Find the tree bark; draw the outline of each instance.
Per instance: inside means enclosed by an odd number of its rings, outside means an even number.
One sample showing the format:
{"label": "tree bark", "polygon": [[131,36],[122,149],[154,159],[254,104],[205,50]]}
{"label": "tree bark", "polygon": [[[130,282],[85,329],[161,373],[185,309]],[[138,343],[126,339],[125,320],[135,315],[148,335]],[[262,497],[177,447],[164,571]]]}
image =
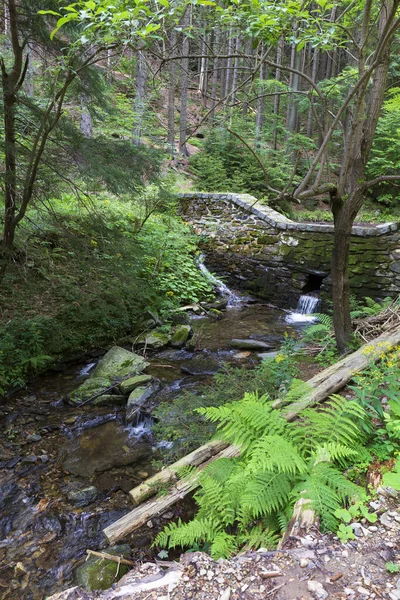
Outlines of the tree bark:
{"label": "tree bark", "polygon": [[136,74],[136,93],[134,103],[134,123],[132,137],[133,144],[138,145],[142,144],[143,126],[145,107],[145,94],[147,74],[147,69],[144,54],[142,49],[139,49],[137,53]]}
{"label": "tree bark", "polygon": [[[187,106],[189,59],[189,38],[184,34],[182,42],[181,74],[181,92],[180,115],[180,128],[179,149],[179,153],[185,156],[189,155],[186,144],[187,134]],[[190,7],[188,6],[182,21],[182,25],[184,29],[190,24]]]}
{"label": "tree bark", "polygon": [[175,60],[174,60],[176,49],[177,38],[175,29],[171,32],[170,45],[170,55],[172,59],[169,63],[169,76],[168,99],[168,132],[167,137],[168,145],[173,158],[175,155],[175,90],[176,86],[175,77]]}

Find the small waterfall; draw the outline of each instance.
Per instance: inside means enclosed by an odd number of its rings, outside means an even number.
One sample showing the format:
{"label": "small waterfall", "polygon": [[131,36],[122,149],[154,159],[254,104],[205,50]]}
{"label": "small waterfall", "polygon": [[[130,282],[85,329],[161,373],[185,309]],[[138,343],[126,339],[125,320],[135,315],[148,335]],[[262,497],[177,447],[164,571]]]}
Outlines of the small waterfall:
{"label": "small waterfall", "polygon": [[291,323],[312,322],[316,320],[315,314],[320,304],[320,300],[317,296],[305,295],[300,296],[300,297],[295,311],[288,314],[286,318],[287,323]]}
{"label": "small waterfall", "polygon": [[226,286],[226,284],[219,279],[208,270],[204,263],[204,256],[202,253],[197,260],[197,265],[199,269],[203,274],[206,279],[216,288],[223,297],[227,299],[229,307],[238,306],[241,302],[241,298]]}
{"label": "small waterfall", "polygon": [[299,299],[297,307],[295,312],[304,315],[310,315],[316,312],[317,308],[320,303],[320,299],[315,296],[305,295],[301,295]]}

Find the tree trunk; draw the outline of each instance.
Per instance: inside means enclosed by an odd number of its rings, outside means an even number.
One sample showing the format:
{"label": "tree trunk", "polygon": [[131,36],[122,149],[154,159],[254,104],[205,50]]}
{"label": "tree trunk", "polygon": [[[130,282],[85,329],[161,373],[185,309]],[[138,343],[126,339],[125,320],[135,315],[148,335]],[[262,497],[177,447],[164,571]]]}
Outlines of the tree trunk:
{"label": "tree trunk", "polygon": [[168,132],[167,136],[168,144],[172,157],[175,157],[175,85],[176,87],[175,78],[175,62],[174,57],[175,57],[177,37],[175,29],[171,32],[170,49],[170,55],[172,59],[169,64],[169,76],[168,99]]}
{"label": "tree trunk", "polygon": [[[279,118],[280,100],[280,96],[277,94],[274,98],[274,116],[273,139],[273,148],[276,152],[278,145],[278,124]],[[279,65],[282,63],[282,58],[284,47],[284,40],[281,36],[278,41],[277,51],[276,58],[276,64]],[[275,74],[275,80],[280,83],[281,70],[277,66]]]}
{"label": "tree trunk", "polygon": [[85,92],[81,92],[81,113],[80,130],[83,136],[89,139],[93,137],[93,127],[92,118],[88,108],[88,98]]}
{"label": "tree trunk", "polygon": [[144,115],[145,111],[145,93],[147,73],[146,65],[143,50],[139,49],[137,53],[136,76],[136,94],[134,102],[134,118],[135,120],[133,128],[132,137],[133,144],[140,145],[142,141]]}
{"label": "tree trunk", "polygon": [[214,58],[212,76],[211,103],[212,109],[209,116],[209,122],[212,123],[214,119],[215,115],[215,108],[217,100],[217,89],[219,70],[219,65],[218,54],[220,50],[219,46],[220,40],[220,29],[217,27],[215,31],[215,34],[213,46],[213,50]]}
{"label": "tree trunk", "polygon": [[350,247],[351,232],[353,223],[348,221],[342,200],[336,198],[333,194],[332,199],[332,209],[334,216],[334,241],[331,262],[332,292],[333,308],[333,318],[337,347],[340,354],[345,353],[351,339],[352,331],[349,302],[350,298],[348,274],[348,266]]}
{"label": "tree trunk", "polygon": [[[265,64],[261,63],[259,72],[259,76],[260,84],[258,88],[258,94],[256,110],[255,138],[255,148],[259,149],[261,140],[262,130],[264,119],[264,112],[265,108],[266,100],[262,83],[264,79],[268,79],[265,75],[267,70]],[[261,42],[260,50],[260,54],[262,57],[264,50],[264,46]]]}
{"label": "tree trunk", "polygon": [[[181,72],[181,92],[180,115],[180,130],[179,153],[186,157],[189,154],[186,146],[187,130],[187,97],[188,89],[189,53],[189,38],[184,34],[182,45]],[[188,6],[184,15],[182,25],[184,29],[190,25],[190,7]]]}

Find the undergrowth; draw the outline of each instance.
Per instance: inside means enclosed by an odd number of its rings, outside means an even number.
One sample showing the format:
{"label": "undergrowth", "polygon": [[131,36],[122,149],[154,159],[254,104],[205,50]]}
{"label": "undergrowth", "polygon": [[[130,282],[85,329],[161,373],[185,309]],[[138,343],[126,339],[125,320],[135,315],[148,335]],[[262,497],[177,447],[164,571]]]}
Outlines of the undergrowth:
{"label": "undergrowth", "polygon": [[30,373],[44,369],[52,360],[77,355],[92,348],[132,339],[149,309],[163,316],[183,303],[191,303],[210,297],[212,289],[193,263],[198,242],[187,226],[174,215],[173,199],[167,196],[160,199],[157,190],[147,189],[141,198],[125,199],[102,194],[93,196],[89,205],[80,205],[69,194],[54,200],[45,208],[32,209],[18,234],[19,263],[12,266],[7,273],[0,290],[1,319],[0,328],[0,395],[13,386],[23,385]]}
{"label": "undergrowth", "polygon": [[211,407],[218,407],[234,400],[240,400],[246,392],[268,393],[272,399],[282,395],[290,388],[292,382],[298,371],[296,364],[297,360],[294,353],[295,340],[288,336],[284,342],[279,353],[275,358],[265,360],[253,369],[239,368],[225,363],[221,371],[215,374],[210,383],[200,386],[196,391],[186,390],[171,401],[160,404],[154,411],[157,422],[153,429],[154,433],[159,441],[166,440],[174,442],[172,448],[163,450],[163,463],[170,463],[185,455],[209,440],[215,430],[215,424],[206,419],[197,409]]}

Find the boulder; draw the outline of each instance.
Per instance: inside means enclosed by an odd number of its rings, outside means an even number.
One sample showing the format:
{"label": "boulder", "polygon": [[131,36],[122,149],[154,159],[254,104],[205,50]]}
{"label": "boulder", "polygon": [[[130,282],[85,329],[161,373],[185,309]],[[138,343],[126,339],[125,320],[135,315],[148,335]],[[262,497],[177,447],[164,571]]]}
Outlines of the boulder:
{"label": "boulder", "polygon": [[171,337],[170,343],[173,348],[182,348],[190,337],[192,333],[192,327],[188,324],[183,324],[176,327]]}
{"label": "boulder", "polygon": [[[90,556],[84,563],[76,569],[75,574],[76,583],[87,591],[106,590],[129,571],[129,567],[107,559]],[[126,558],[130,557],[130,548],[128,544],[124,544],[104,549],[107,554],[122,556]]]}
{"label": "boulder", "polygon": [[247,350],[270,350],[276,347],[270,343],[264,342],[259,340],[249,339],[233,339],[230,344],[232,348]]}
{"label": "boulder", "polygon": [[141,407],[155,392],[155,388],[151,385],[146,386],[140,386],[133,390],[130,394],[127,402],[126,411],[126,421],[129,422],[133,420],[136,416],[138,407]]}
{"label": "boulder", "polygon": [[[70,402],[79,403],[88,399],[106,389],[112,386],[115,380],[124,378],[131,374],[137,374],[142,372],[149,364],[140,356],[121,347],[115,346],[108,351],[105,355],[98,363],[90,377],[78,388],[69,395]],[[110,397],[106,398],[103,396],[95,403],[100,404],[104,404],[110,401],[114,402],[114,399]]]}
{"label": "boulder", "polygon": [[162,332],[156,330],[147,333],[139,337],[136,342],[136,345],[140,347],[145,347],[149,349],[154,349],[154,350],[162,348],[168,345],[170,340],[170,336]]}
{"label": "boulder", "polygon": [[119,386],[119,388],[122,394],[127,394],[131,392],[137,388],[137,387],[145,385],[151,382],[153,376],[149,375],[139,375],[128,379],[122,382]]}
{"label": "boulder", "polygon": [[92,377],[100,377],[112,380],[116,378],[122,378],[134,373],[141,373],[149,364],[143,357],[136,354],[121,347],[115,346],[109,350],[96,366],[92,374]]}

